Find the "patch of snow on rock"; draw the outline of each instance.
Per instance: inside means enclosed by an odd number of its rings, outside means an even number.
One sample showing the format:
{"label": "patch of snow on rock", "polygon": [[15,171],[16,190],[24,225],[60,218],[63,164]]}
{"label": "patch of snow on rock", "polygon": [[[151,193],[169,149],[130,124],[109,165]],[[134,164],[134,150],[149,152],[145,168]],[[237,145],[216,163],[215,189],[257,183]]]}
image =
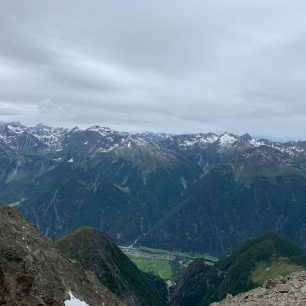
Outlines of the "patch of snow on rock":
{"label": "patch of snow on rock", "polygon": [[113,132],[110,128],[97,126],[92,126],[88,128],[87,131],[89,131],[97,133],[104,137],[108,136],[108,135],[113,133],[114,131]]}
{"label": "patch of snow on rock", "polygon": [[255,140],[256,139],[252,139],[248,142],[250,142],[250,144],[256,147],[258,147],[264,144],[263,142]]}
{"label": "patch of snow on rock", "polygon": [[73,296],[72,292],[70,290],[69,293],[70,299],[65,301],[65,306],[91,306],[89,305],[85,302],[80,300]]}

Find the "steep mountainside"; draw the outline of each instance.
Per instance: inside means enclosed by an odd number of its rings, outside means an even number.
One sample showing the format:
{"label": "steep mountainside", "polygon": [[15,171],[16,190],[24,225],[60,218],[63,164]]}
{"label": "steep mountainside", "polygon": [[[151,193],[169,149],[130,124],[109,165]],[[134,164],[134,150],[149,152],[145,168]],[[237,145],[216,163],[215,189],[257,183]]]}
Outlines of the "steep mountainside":
{"label": "steep mountainside", "polygon": [[102,285],[93,273],[84,270],[79,263],[74,262],[63,256],[55,246],[53,242],[41,236],[36,227],[30,224],[17,214],[15,210],[6,206],[0,205],[0,304],[18,306],[25,305],[49,305],[58,306],[74,297],[75,302],[83,301],[88,305],[94,306],[109,305],[123,305],[118,298]]}
{"label": "steep mountainside", "polygon": [[[65,163],[41,175],[35,182],[35,184],[26,189],[23,202],[18,208],[28,219],[34,221],[46,235],[53,237],[70,232],[84,225],[91,225],[106,230],[111,233],[115,233],[119,232],[118,228],[123,227],[120,222],[124,211],[129,199],[127,194],[118,188],[106,181],[98,174],[83,167],[75,166],[71,163]],[[129,217],[125,215],[125,221]]]}
{"label": "steep mountainside", "polygon": [[255,289],[238,295],[234,297],[228,295],[225,300],[211,304],[211,306],[255,306],[259,305],[266,306],[277,306],[282,305],[286,306],[297,305],[305,305],[306,301],[306,272],[301,272],[299,273],[293,273],[284,277],[279,277],[275,279],[271,280],[266,283],[264,287]]}
{"label": "steep mountainside", "polygon": [[[139,137],[124,133],[115,132],[107,128],[92,127],[84,131],[75,128],[71,130],[56,129],[40,126],[33,128],[27,128],[19,124],[10,123],[3,126],[3,130],[16,131],[15,139],[4,133],[3,142],[6,146],[2,153],[3,157],[0,190],[0,200],[10,203],[22,212],[30,220],[38,225],[43,232],[52,237],[58,237],[84,225],[91,225],[109,233],[117,241],[121,243],[131,243],[144,233],[171,207],[173,200],[181,194],[186,187],[199,177],[200,172],[199,168],[191,164],[183,158],[175,153],[160,147]],[[21,140],[28,134],[38,142],[45,143],[34,152],[29,150]]]}
{"label": "steep mountainside", "polygon": [[306,255],[304,251],[286,238],[276,233],[267,233],[246,243],[237,251],[212,266],[208,266],[200,259],[193,262],[188,268],[185,274],[176,287],[170,305],[185,306],[183,305],[206,306],[215,301],[218,301],[226,297],[227,293],[236,294],[252,289],[261,285],[266,281],[280,275],[285,275],[291,272],[301,271],[306,269]]}
{"label": "steep mountainside", "polygon": [[156,288],[154,288],[146,274],[138,270],[136,266],[121,251],[109,238],[100,232],[89,227],[84,227],[71,234],[64,237],[56,242],[59,249],[68,257],[78,260],[86,270],[93,271],[101,282],[110,290],[120,298],[124,304],[132,306],[136,305],[151,306],[166,305],[166,298],[162,298]]}
{"label": "steep mountainside", "polygon": [[259,162],[257,169],[245,169],[250,166],[245,162],[243,172],[241,169],[239,180],[235,174],[237,169],[230,166],[220,166],[212,170],[200,180],[185,192],[185,194],[174,206],[152,229],[139,243],[168,249],[183,250],[190,250],[198,252],[205,252],[218,255],[226,255],[233,251],[242,242],[268,230],[280,232],[295,240],[305,247],[306,243],[306,229],[304,225],[306,218],[306,180],[304,171],[291,167],[281,169],[270,163],[261,169]]}

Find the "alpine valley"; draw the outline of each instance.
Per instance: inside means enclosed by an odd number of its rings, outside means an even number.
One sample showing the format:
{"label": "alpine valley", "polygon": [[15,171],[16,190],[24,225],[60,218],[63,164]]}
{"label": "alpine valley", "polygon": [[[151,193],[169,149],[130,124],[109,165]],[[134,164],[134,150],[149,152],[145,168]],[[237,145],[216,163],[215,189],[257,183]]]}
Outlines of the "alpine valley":
{"label": "alpine valley", "polygon": [[106,233],[119,245],[139,245],[169,250],[207,253],[218,257],[229,254],[243,242],[268,230],[279,232],[306,247],[306,142],[296,141],[281,143],[263,139],[257,140],[248,135],[238,136],[228,133],[220,134],[197,134],[175,135],[149,133],[133,134],[115,131],[105,127],[93,126],[84,130],[47,127],[41,124],[34,127],[27,127],[19,123],[0,123],[0,201],[14,207],[30,221],[38,226],[42,233],[51,238],[59,238],[83,226],[90,226]]}
{"label": "alpine valley", "polygon": [[206,306],[219,301],[223,306],[237,300],[242,305],[258,305],[248,301],[249,297],[271,296],[277,306],[283,299],[299,302],[306,297],[306,280],[305,276],[306,260],[306,141],[277,142],[253,138],[247,134],[239,136],[230,133],[171,135],[146,132],[135,134],[115,131],[105,127],[93,126],[85,130],[47,127],[41,124],[34,127],[27,127],[17,122],[0,123],[0,204],[0,239],[0,305],[98,305],[159,306],[165,305],[188,306]]}

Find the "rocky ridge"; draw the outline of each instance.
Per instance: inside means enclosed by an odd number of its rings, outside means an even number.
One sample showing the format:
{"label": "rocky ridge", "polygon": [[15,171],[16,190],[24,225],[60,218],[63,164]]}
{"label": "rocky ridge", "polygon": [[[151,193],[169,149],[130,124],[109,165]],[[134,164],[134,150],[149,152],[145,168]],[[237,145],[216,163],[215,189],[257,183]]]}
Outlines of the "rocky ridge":
{"label": "rocky ridge", "polygon": [[286,276],[282,276],[272,280],[267,281],[263,287],[257,288],[247,292],[238,295],[233,297],[229,294],[223,301],[211,304],[211,306],[260,306],[291,306],[293,305],[298,306],[302,306],[306,305],[306,272],[302,272],[298,273],[293,273]]}
{"label": "rocky ridge", "polygon": [[139,270],[137,268],[127,256],[123,254],[121,250],[113,243],[111,239],[104,234],[90,227],[83,227],[55,242],[64,255],[81,263],[84,268],[95,273],[95,274],[102,284],[115,294],[124,304],[131,306],[162,306],[166,305],[166,297],[162,297],[158,291],[153,285],[147,275]]}
{"label": "rocky ridge", "polygon": [[0,244],[0,305],[22,306],[35,305],[45,306],[49,305],[54,306],[72,305],[72,300],[81,304],[94,306],[107,305],[123,305],[115,295],[114,295],[100,283],[94,274],[83,269],[80,264],[63,256],[51,240],[42,237],[36,227],[25,220],[12,208],[6,206],[0,205],[0,231],[1,235]]}

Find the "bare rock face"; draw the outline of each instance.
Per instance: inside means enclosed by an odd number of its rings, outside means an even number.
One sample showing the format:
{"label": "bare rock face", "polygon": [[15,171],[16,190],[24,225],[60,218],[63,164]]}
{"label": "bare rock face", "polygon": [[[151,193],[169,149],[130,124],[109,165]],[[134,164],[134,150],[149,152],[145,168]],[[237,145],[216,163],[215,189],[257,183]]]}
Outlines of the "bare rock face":
{"label": "bare rock face", "polygon": [[25,306],[34,305],[47,306],[63,306],[65,302],[69,300],[72,295],[80,301],[84,301],[88,305],[92,306],[109,305],[123,305],[115,295],[114,295],[99,282],[94,274],[85,270],[77,263],[63,256],[54,246],[53,242],[41,236],[41,235],[35,226],[30,224],[24,219],[12,208],[6,206],[0,205],[0,305]]}
{"label": "bare rock face", "polygon": [[259,306],[257,305],[266,306],[302,306],[306,305],[306,272],[302,272],[298,273],[293,273],[283,277],[281,276],[273,280],[268,280],[263,287],[257,288],[247,292],[234,296],[229,295],[222,301],[211,304],[211,306]]}

